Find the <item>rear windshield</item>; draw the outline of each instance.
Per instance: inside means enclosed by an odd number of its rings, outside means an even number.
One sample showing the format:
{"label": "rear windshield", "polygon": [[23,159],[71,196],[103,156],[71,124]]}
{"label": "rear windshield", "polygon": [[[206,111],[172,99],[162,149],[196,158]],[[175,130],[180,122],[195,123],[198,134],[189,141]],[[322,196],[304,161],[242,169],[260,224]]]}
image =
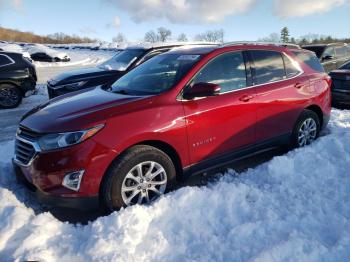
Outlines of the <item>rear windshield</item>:
{"label": "rear windshield", "polygon": [[127,70],[130,65],[143,55],[146,51],[143,49],[127,49],[125,50],[120,52],[114,56],[110,59],[100,65],[99,67],[104,69],[111,70],[123,71]]}
{"label": "rear windshield", "polygon": [[319,59],[320,59],[325,49],[325,47],[323,46],[303,46],[303,50],[304,49],[314,52]]}
{"label": "rear windshield", "polygon": [[294,52],[294,53],[298,58],[312,69],[318,72],[324,73],[325,72],[323,67],[318,59],[314,54],[307,52]]}

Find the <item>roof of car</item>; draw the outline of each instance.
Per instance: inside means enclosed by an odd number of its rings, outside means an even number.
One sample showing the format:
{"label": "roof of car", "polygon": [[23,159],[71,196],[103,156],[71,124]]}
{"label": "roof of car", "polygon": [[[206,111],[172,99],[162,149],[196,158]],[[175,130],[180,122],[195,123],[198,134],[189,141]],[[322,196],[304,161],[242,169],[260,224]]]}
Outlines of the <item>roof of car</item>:
{"label": "roof of car", "polygon": [[226,43],[219,45],[201,45],[187,46],[183,46],[175,48],[168,52],[174,53],[187,54],[196,54],[200,55],[210,53],[210,52],[220,48],[230,47],[234,46],[241,47],[247,47],[252,48],[250,47],[258,46],[264,48],[272,48],[270,47],[277,48],[286,48],[301,51],[302,49],[297,45],[281,43],[271,43],[251,42],[229,42],[231,43]]}

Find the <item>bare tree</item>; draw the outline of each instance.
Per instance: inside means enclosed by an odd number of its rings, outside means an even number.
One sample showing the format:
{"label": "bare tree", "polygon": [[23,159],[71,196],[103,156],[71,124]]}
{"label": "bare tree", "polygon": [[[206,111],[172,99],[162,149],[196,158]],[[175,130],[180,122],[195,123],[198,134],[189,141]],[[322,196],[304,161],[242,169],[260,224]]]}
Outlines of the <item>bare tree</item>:
{"label": "bare tree", "polygon": [[280,42],[280,36],[276,33],[271,33],[269,36],[261,38],[258,39],[259,42],[267,42],[276,43]]}
{"label": "bare tree", "polygon": [[187,34],[182,33],[178,36],[177,40],[180,42],[184,42],[188,41],[188,39],[186,35]]}
{"label": "bare tree", "polygon": [[146,31],[144,38],[144,39],[146,42],[150,42],[153,43],[158,41],[158,37],[156,33],[152,30],[147,32]]}
{"label": "bare tree", "polygon": [[209,30],[203,33],[199,34],[195,37],[195,40],[199,41],[216,42],[221,42],[221,44],[224,40],[224,30],[222,29],[218,29],[220,30]]}
{"label": "bare tree", "polygon": [[160,27],[156,30],[158,30],[158,40],[162,42],[166,42],[171,35],[173,33],[170,30],[163,27]]}
{"label": "bare tree", "polygon": [[112,41],[118,43],[118,44],[125,43],[127,40],[124,34],[120,33],[118,33],[117,36],[112,39]]}

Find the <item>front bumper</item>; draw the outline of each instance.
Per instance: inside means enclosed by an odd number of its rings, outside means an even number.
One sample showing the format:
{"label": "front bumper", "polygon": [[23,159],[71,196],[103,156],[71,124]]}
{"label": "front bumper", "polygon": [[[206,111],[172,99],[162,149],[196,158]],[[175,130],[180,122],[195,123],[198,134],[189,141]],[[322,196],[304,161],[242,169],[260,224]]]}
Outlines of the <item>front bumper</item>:
{"label": "front bumper", "polygon": [[100,205],[98,196],[86,197],[63,197],[59,196],[51,195],[42,191],[36,187],[26,178],[21,169],[20,166],[13,161],[13,165],[16,176],[18,182],[24,184],[28,189],[38,200],[42,204],[49,206],[68,208],[80,210],[97,210]]}
{"label": "front bumper", "polygon": [[[51,205],[70,207],[80,209],[79,207],[91,206],[90,202],[94,202],[93,207],[98,199],[100,184],[104,174],[108,167],[115,157],[115,152],[107,147],[98,143],[92,138],[80,144],[70,147],[64,149],[46,152],[41,152],[33,147],[33,152],[27,162],[23,162],[26,158],[21,157],[19,150],[24,149],[23,144],[23,138],[16,137],[16,153],[14,161],[13,159],[14,166],[17,176],[23,179],[19,179],[33,189],[37,195],[39,201]],[[84,169],[84,175],[81,181],[79,190],[75,191],[62,185],[65,176],[70,173],[78,171]]]}

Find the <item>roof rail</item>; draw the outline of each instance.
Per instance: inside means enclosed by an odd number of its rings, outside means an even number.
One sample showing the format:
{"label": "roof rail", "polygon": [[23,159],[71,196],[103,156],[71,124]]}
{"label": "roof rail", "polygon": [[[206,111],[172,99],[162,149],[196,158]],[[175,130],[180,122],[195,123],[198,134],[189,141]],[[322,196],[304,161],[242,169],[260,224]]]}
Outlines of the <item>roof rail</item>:
{"label": "roof rail", "polygon": [[230,42],[222,44],[222,47],[232,46],[239,45],[266,45],[273,46],[284,47],[292,49],[301,49],[301,47],[300,46],[296,44],[284,43],[266,42],[248,41],[238,41],[236,42]]}

